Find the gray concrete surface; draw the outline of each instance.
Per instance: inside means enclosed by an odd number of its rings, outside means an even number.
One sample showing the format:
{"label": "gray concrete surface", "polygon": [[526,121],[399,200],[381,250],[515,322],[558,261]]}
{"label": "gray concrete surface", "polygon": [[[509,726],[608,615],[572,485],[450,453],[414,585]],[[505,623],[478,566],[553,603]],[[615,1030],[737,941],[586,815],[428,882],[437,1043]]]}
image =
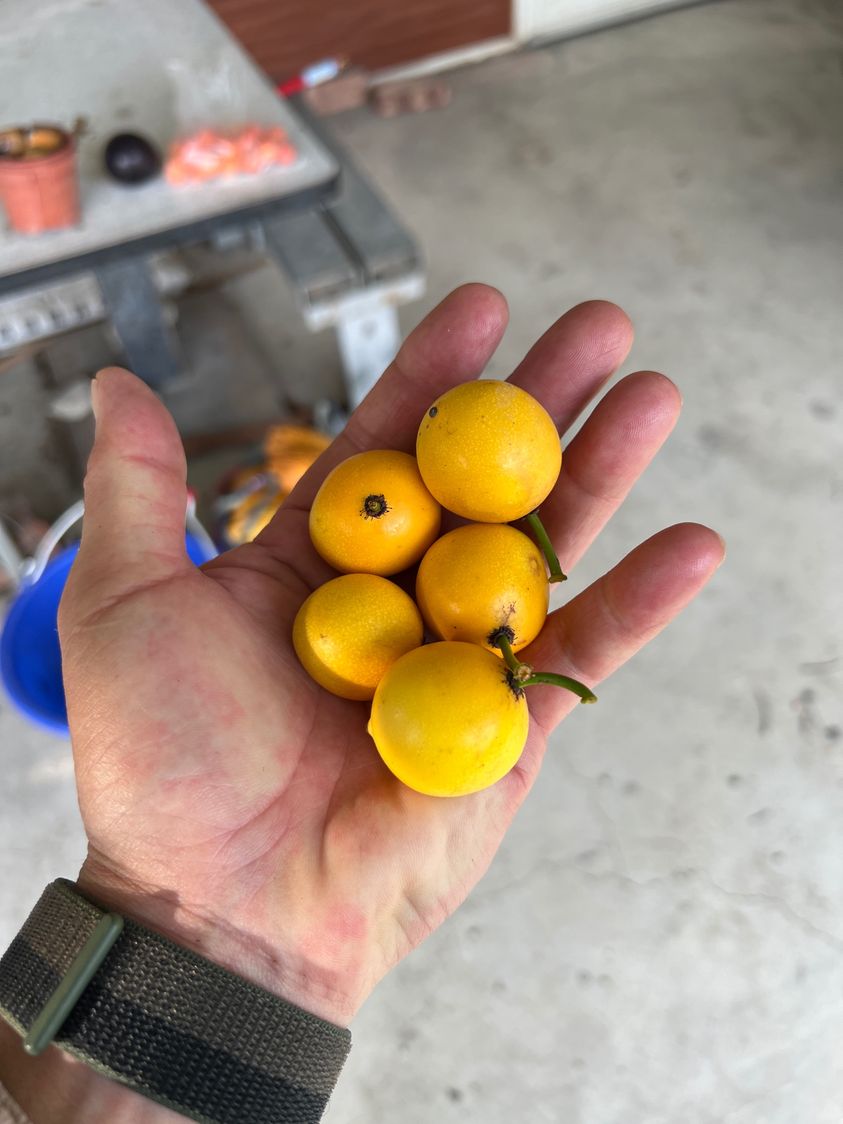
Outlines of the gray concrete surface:
{"label": "gray concrete surface", "polygon": [[[628,368],[654,367],[672,374],[686,396],[683,420],[663,453],[569,583],[569,596],[654,530],[683,518],[709,522],[725,534],[729,559],[696,605],[602,690],[600,706],[574,715],[555,739],[542,774],[491,870],[463,908],[379,987],[354,1024],[355,1047],[326,1120],[333,1124],[510,1124],[837,1124],[843,1117],[843,1072],[839,1047],[843,1002],[843,774],[840,556],[843,545],[839,345],[843,283],[843,12],[832,0],[735,0],[690,9],[454,74],[454,101],[446,112],[383,122],[361,112],[337,120],[337,131],[401,209],[429,254],[430,304],[469,277],[497,284],[510,298],[513,325],[491,368],[504,374],[551,319],[580,298],[606,295],[628,308],[639,334]],[[3,754],[0,938],[8,939],[46,878],[74,871],[83,851],[66,744],[34,732],[5,707],[0,718]],[[295,377],[336,363],[328,341],[280,335],[273,278],[266,272],[228,286],[263,350]]]}

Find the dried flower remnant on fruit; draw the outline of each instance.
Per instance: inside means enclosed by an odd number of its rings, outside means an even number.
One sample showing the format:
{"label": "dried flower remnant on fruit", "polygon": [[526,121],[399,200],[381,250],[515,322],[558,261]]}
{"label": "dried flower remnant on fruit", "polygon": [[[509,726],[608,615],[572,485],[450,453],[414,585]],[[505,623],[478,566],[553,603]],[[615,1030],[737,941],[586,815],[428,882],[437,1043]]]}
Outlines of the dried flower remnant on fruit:
{"label": "dried flower remnant on fruit", "polygon": [[360,513],[366,518],[379,518],[385,514],[390,510],[389,506],[383,494],[366,496]]}
{"label": "dried flower remnant on fruit", "polygon": [[494,628],[488,635],[487,643],[496,648],[500,647],[499,641],[504,636],[511,646],[515,642],[515,634],[513,629],[507,625],[502,625]]}

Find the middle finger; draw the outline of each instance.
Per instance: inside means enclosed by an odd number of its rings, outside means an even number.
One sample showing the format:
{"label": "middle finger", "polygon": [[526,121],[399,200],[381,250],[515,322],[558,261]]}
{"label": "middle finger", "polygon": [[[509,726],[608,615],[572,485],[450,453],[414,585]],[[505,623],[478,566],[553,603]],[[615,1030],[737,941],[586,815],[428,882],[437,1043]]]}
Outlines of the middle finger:
{"label": "middle finger", "polygon": [[585,552],[599,532],[615,512],[674,427],[681,408],[681,397],[675,385],[663,375],[653,372],[638,372],[623,379],[603,398],[565,450],[560,476],[552,492],[540,509],[541,518],[558,554],[563,571],[572,567]]}

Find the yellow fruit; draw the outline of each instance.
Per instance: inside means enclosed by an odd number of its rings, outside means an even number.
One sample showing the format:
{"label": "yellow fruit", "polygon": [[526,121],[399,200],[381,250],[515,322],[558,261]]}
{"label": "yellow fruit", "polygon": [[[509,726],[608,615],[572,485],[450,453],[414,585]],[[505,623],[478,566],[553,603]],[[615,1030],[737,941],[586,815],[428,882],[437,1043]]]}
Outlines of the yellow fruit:
{"label": "yellow fruit", "polygon": [[489,638],[500,628],[509,629],[512,648],[516,652],[531,642],[542,628],[548,611],[549,587],[543,556],[531,539],[515,528],[500,524],[467,524],[443,536],[428,549],[419,567],[416,584],[416,599],[428,628],[438,637],[484,645],[499,654]]}
{"label": "yellow fruit", "polygon": [[264,452],[268,469],[278,481],[282,492],[289,494],[307,470],[328,447],[332,441],[327,436],[308,427],[282,424],[270,428],[264,440]]}
{"label": "yellow fruit", "polygon": [[420,614],[411,598],[393,583],[384,578],[369,574],[352,574],[339,577],[318,588],[304,602],[295,619],[293,630],[293,645],[300,661],[310,676],[325,689],[343,698],[357,700],[371,699],[379,682],[390,666],[400,657],[422,643],[423,626]]}
{"label": "yellow fruit", "polygon": [[311,539],[317,551],[333,568],[346,573],[395,574],[417,562],[439,532],[441,509],[423,483],[415,459],[407,453],[380,449],[355,455],[340,464],[326,477],[312,504],[309,523]]}
{"label": "yellow fruit", "polygon": [[275,514],[301,477],[318,457],[331,444],[328,437],[307,427],[282,424],[269,428],[264,443],[265,462],[236,472],[227,480],[223,495],[225,500],[224,533],[229,546],[254,540],[271,521]]}
{"label": "yellow fruit", "polygon": [[506,667],[491,653],[475,645],[458,642],[439,642],[415,649],[396,661],[383,677],[375,693],[368,729],[386,766],[407,786],[426,795],[447,797],[465,795],[492,785],[510,771],[520,756],[528,735],[529,716],[525,698],[510,687]]}
{"label": "yellow fruit", "polygon": [[[244,496],[226,515],[224,525],[226,539],[229,544],[236,545],[254,540],[261,531],[269,524],[287,495],[278,489],[274,482],[270,481],[260,486],[254,487],[255,473],[250,469],[234,478],[232,482],[232,493],[239,487],[244,487]],[[250,481],[255,490],[245,491]]]}
{"label": "yellow fruit", "polygon": [[456,386],[437,399],[424,416],[418,432],[416,453],[422,478],[433,496],[448,510],[477,522],[500,523],[518,520],[537,508],[552,490],[559,474],[562,453],[559,437],[552,418],[535,398],[511,383],[490,380],[477,380]]}

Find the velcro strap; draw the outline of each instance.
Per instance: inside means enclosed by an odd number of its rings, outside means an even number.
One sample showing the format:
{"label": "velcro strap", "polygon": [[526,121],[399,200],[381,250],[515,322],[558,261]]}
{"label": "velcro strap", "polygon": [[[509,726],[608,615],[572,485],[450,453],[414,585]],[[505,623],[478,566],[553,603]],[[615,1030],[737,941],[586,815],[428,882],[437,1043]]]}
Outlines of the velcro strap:
{"label": "velcro strap", "polygon": [[[213,1124],[313,1124],[320,1119],[350,1049],[351,1033],[299,1008],[126,918],[122,931],[54,1037],[56,1044],[107,1076],[192,1119]],[[27,1033],[106,913],[78,893],[72,883],[62,879],[50,884],[0,962],[0,1012],[22,1035]]]}

